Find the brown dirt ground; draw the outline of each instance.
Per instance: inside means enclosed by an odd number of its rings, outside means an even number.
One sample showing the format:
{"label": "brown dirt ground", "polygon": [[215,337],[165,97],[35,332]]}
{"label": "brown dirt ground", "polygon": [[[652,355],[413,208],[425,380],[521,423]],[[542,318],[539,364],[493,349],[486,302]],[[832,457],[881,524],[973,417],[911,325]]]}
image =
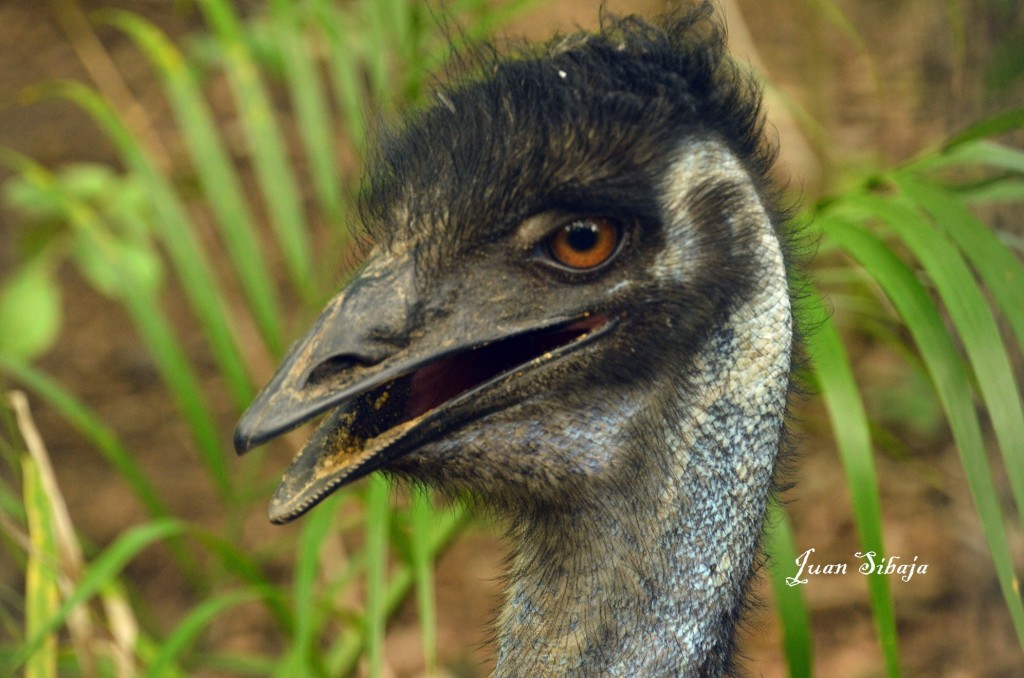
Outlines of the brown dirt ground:
{"label": "brown dirt ground", "polygon": [[[811,199],[838,177],[821,173],[821,167],[858,167],[903,159],[982,114],[1021,100],[1021,91],[986,96],[978,84],[993,44],[1012,28],[994,21],[995,11],[981,0],[961,3],[968,39],[962,47],[952,41],[944,2],[849,0],[840,3],[864,37],[870,57],[822,17],[784,0],[739,0],[757,55],[750,52],[737,14],[730,19],[736,49],[754,63],[762,63],[776,86],[822,121],[831,144],[825,158],[799,137],[781,105],[770,106],[783,148],[781,171]],[[904,455],[878,454],[887,544],[892,553],[929,563],[929,572],[906,583],[892,581],[906,676],[1024,676],[1024,666],[955,452],[944,428],[893,426],[907,441]],[[65,271],[65,325],[60,344],[41,365],[96,410],[115,429],[179,516],[213,526],[223,523],[184,428],[162,390],[156,370],[118,307],[89,290],[72,271]],[[54,77],[87,78],[46,3],[0,2],[0,145],[24,151],[52,166],[75,160],[112,160],[112,152],[82,115],[62,104],[18,106],[15,96],[27,85]],[[499,600],[503,547],[486,524],[469,529],[446,553],[438,566],[439,634],[443,662],[454,676],[483,676],[493,661],[486,631]],[[122,482],[56,414],[37,402],[36,413],[77,526],[89,544],[105,544],[145,516]],[[797,485],[785,495],[795,524],[798,550],[814,547],[819,562],[853,562],[857,541],[842,469],[826,435],[813,430],[803,434],[793,475]],[[812,613],[819,676],[871,676],[884,674],[862,576],[815,578],[805,589]],[[166,628],[191,605],[179,574],[159,556],[142,557],[128,570],[150,622]],[[785,676],[776,621],[768,608],[753,610],[741,641],[751,675]],[[594,24],[596,2],[550,0],[517,22],[508,32],[541,38],[557,27]],[[100,33],[158,130],[170,122],[142,60],[116,34]],[[388,631],[388,662],[395,676],[416,676],[422,672],[414,609],[406,603]],[[223,395],[201,341],[182,312],[177,323],[203,375],[227,454],[235,412]],[[218,625],[210,642],[224,649],[268,648],[267,623],[256,610]],[[906,383],[914,377],[885,350],[867,343],[856,347],[859,380]],[[145,13],[179,37],[198,23],[195,14],[170,3],[124,1],[119,4]],[[268,526],[258,503],[243,523],[241,542],[255,549],[280,539],[281,530]],[[0,212],[0,269],[12,264],[16,228],[9,213]],[[267,479],[279,472],[291,455],[286,446],[276,446],[259,462]],[[607,2],[612,11],[657,12],[657,0]],[[1008,526],[1019,572],[1024,564],[1024,541],[1019,524]],[[824,421],[814,402],[804,403],[799,419],[810,423]],[[4,585],[17,586],[18,576],[9,563],[0,563]],[[868,403],[882,414],[890,402]],[[1005,506],[1012,506],[999,473]],[[761,598],[771,597],[761,580]]]}

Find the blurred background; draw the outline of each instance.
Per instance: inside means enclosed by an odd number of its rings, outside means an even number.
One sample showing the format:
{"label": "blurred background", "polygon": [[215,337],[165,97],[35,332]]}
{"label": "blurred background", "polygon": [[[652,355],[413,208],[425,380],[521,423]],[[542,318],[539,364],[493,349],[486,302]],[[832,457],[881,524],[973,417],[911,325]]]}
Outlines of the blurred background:
{"label": "blurred background", "polygon": [[[437,8],[411,11],[403,28],[373,14],[372,2],[231,2],[232,19],[218,18],[213,2],[4,0],[0,4],[0,148],[12,150],[0,167],[0,280],[9,280],[40,252],[49,251],[35,298],[40,339],[1,343],[18,361],[0,363],[0,387],[24,388],[88,564],[131,529],[171,515],[188,525],[183,542],[137,549],[121,574],[103,579],[109,607],[93,602],[88,628],[99,671],[143,671],[186,619],[195,622],[165,665],[170,675],[332,674],[341,665],[390,676],[487,675],[494,663],[489,630],[501,598],[504,551],[499,526],[449,513],[434,542],[417,546],[416,527],[429,514],[401,491],[391,500],[412,509],[390,517],[381,553],[390,576],[418,581],[415,553],[436,557],[437,620],[427,622],[436,657],[424,645],[423,615],[432,613],[407,585],[388,589],[383,605],[391,610],[379,656],[347,661],[373,640],[341,641],[366,611],[360,558],[374,545],[361,529],[376,502],[365,487],[317,510],[333,517],[281,527],[268,524],[264,505],[307,429],[242,460],[233,456],[230,436],[245,397],[271,375],[282,348],[298,335],[360,257],[346,237],[367,128],[421,102],[430,83],[419,67],[440,71],[447,50]],[[933,152],[961,129],[1024,104],[1024,5],[1014,0],[730,0],[723,2],[733,54],[764,78],[770,129],[781,149],[776,175],[805,215],[874,174]],[[837,294],[836,313],[874,435],[880,518],[888,553],[929,565],[909,582],[889,579],[904,675],[1024,676],[1024,659],[945,414],[920,359],[908,356],[907,330],[889,328],[898,341],[881,340],[869,323],[843,314],[845,296]],[[798,450],[784,502],[791,520],[795,553],[814,547],[816,562],[856,562],[861,547],[848,483],[821,399],[811,394],[797,404]],[[814,672],[825,677],[888,674],[865,576],[817,576],[802,588],[812,634]],[[190,143],[160,59],[171,73],[178,63],[168,49],[186,57],[240,191],[255,245],[275,321],[244,310],[257,305],[260,283],[244,281],[245,236],[225,236]],[[576,0],[510,3],[451,2],[449,9],[471,39],[495,31],[499,39],[537,39],[598,24],[599,3]],[[26,550],[17,540],[33,512],[18,508],[25,481],[17,460],[17,425],[9,415],[3,468],[6,554],[0,561],[0,643],[9,659],[24,640]],[[327,6],[337,22],[296,48],[313,50],[311,75],[348,103],[324,104],[331,170],[318,169],[310,121],[300,110],[290,46],[280,22],[303,26]],[[791,675],[770,585],[766,575],[754,587],[764,604],[751,610],[740,645],[751,675]],[[201,312],[193,310],[185,267],[189,247],[200,249],[220,292],[243,375],[235,382]],[[1024,571],[1024,537],[987,415],[981,416],[1009,551],[1017,573]],[[76,238],[69,199],[95,207],[116,235],[113,259],[102,259]],[[1018,258],[1024,232],[1021,204],[995,200],[974,210]],[[53,81],[83,82],[109,102],[134,140],[125,149],[78,90],[53,90]],[[300,219],[308,252],[321,252],[307,277],[270,225]],[[295,581],[306,582],[319,604],[305,650],[294,649],[301,613]],[[272,108],[279,149],[259,149],[246,105]],[[177,208],[161,206],[130,148],[143,148],[150,166],[173,188]],[[169,244],[153,225],[167,209],[189,221],[194,240]],[[272,181],[275,151],[295,170],[288,184],[296,195],[261,199]],[[605,12],[655,17],[666,7],[660,0],[607,1]],[[59,637],[59,675],[89,674],[69,656],[80,651],[72,628]],[[168,43],[139,49],[145,32],[110,7],[142,17],[165,36]],[[262,89],[244,98],[246,71],[230,71],[239,53],[257,65]],[[340,77],[339,44],[352,46],[354,80]],[[108,600],[122,600],[134,621],[119,632]],[[136,657],[105,660],[126,637],[137,646]],[[181,359],[195,383],[167,386]],[[33,185],[26,157],[52,175]],[[109,278],[111,260],[127,266],[128,277]],[[310,647],[325,647],[326,665],[309,659]],[[223,601],[206,616],[195,614],[205,600]],[[1020,348],[1007,354],[1014,373],[1020,376]],[[63,392],[89,411],[77,419]],[[1020,149],[1020,132],[1000,139]],[[177,347],[159,356],[167,336]],[[305,572],[296,553],[311,555]]]}

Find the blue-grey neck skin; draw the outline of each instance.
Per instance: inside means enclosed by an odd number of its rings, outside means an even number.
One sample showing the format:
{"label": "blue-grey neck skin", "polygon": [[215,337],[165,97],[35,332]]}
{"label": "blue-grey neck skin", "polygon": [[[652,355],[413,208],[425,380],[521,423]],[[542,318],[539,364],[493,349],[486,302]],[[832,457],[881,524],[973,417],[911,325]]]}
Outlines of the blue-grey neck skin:
{"label": "blue-grey neck skin", "polygon": [[508,601],[499,618],[497,677],[548,676],[717,676],[729,671],[734,629],[757,552],[783,429],[789,381],[792,329],[791,310],[782,252],[767,210],[746,171],[722,143],[695,142],[685,145],[664,184],[662,211],[668,231],[666,245],[657,262],[657,276],[683,276],[693,243],[687,198],[694,185],[711,180],[739,187],[721,227],[732,230],[761,277],[678,377],[675,388],[656,393],[635,392],[623,396],[616,410],[605,405],[601,414],[615,433],[606,454],[619,472],[606,474],[611,480],[569,510],[524,519],[510,530],[516,546],[509,578]]}

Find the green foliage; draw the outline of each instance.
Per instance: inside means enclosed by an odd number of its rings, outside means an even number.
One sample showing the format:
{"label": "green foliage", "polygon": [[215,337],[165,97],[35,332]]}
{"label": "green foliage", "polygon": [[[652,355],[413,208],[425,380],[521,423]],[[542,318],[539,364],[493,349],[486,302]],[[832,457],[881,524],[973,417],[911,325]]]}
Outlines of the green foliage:
{"label": "green foliage", "polygon": [[[362,159],[370,101],[387,113],[416,104],[450,47],[426,5],[403,0],[303,1],[269,0],[263,13],[244,20],[226,0],[197,1],[209,29],[177,44],[139,15],[109,9],[96,18],[127,36],[152,67],[175,120],[181,159],[151,145],[108,96],[77,82],[43,85],[31,94],[70,100],[89,113],[117,150],[123,170],[93,164],[51,169],[8,151],[0,159],[17,173],[4,187],[4,198],[23,218],[19,266],[0,283],[0,375],[27,388],[79,431],[122,478],[148,515],[109,546],[77,560],[59,545],[75,542],[73,527],[62,523],[60,489],[46,480],[45,463],[27,425],[3,409],[0,451],[21,481],[17,488],[0,485],[0,514],[6,547],[27,572],[20,616],[3,621],[15,642],[0,641],[0,673],[112,675],[121,661],[152,675],[188,675],[200,670],[246,675],[341,675],[366,656],[372,676],[380,670],[386,621],[415,586],[427,668],[436,668],[432,565],[467,520],[464,510],[435,512],[426,496],[415,495],[407,509],[394,510],[382,481],[339,493],[302,521],[299,536],[251,554],[238,546],[242,517],[270,494],[251,462],[241,475],[227,467],[224,434],[214,422],[198,369],[171,317],[170,281],[181,288],[189,317],[202,334],[230,403],[239,412],[255,394],[255,364],[280,359],[294,323],[306,322],[331,292],[342,266],[353,181],[337,158]],[[843,337],[868,335],[896,346],[934,392],[917,394],[941,409],[956,443],[1010,615],[1024,648],[1024,612],[1004,526],[1024,519],[1024,406],[1013,368],[1024,345],[1024,307],[1018,302],[1024,271],[1017,255],[977,216],[992,205],[1024,201],[1024,153],[994,137],[1024,128],[1024,109],[980,122],[912,163],[862,177],[851,190],[818,202],[801,217],[821,239],[821,260],[809,274],[817,291],[801,307],[815,384],[823,401],[852,497],[852,510],[863,550],[886,554],[874,448],[898,439],[884,420],[873,420]],[[61,326],[62,282],[57,273],[68,264],[96,291],[122,306],[184,420],[226,520],[216,534],[174,519],[153,482],[110,427],[69,389],[32,364],[55,345]],[[165,543],[197,602],[170,631],[134,626],[121,571],[134,557],[156,542]],[[785,585],[796,547],[785,509],[773,505],[767,547],[792,676],[811,675],[814,636],[801,590]],[[203,643],[210,625],[249,604],[263,607],[286,649],[226,655]],[[869,595],[888,675],[900,673],[896,610],[885,577],[871,577]],[[481,38],[526,2],[513,0],[496,9],[481,0],[460,0],[449,7],[464,27],[457,40]],[[867,51],[854,26],[830,2],[815,2],[841,32]],[[1018,515],[999,502],[992,478],[1000,472],[1008,478]],[[365,533],[362,549],[337,563],[342,534]],[[982,434],[989,419],[1004,468],[993,469]],[[225,127],[236,129],[252,173],[234,161]],[[110,635],[123,654],[87,651],[91,640]],[[206,94],[212,82],[226,84],[231,113]],[[346,600],[362,585],[366,605],[355,610]],[[237,328],[256,328],[244,341]]]}
{"label": "green foliage", "polygon": [[[0,289],[0,374],[32,390],[88,439],[126,482],[150,517],[105,550],[76,565],[39,546],[7,545],[26,562],[25,626],[11,634],[18,644],[0,646],[0,671],[47,675],[70,673],[112,672],[119,661],[144,668],[149,675],[188,675],[201,666],[229,672],[287,675],[334,675],[350,672],[364,652],[377,667],[383,654],[383,627],[413,586],[418,589],[429,664],[437,665],[433,644],[432,561],[465,523],[464,510],[437,512],[419,497],[409,512],[393,514],[385,485],[341,493],[303,523],[291,574],[276,582],[267,571],[293,548],[284,543],[254,556],[236,547],[241,518],[268,495],[264,485],[244,496],[245,482],[234,479],[194,363],[171,319],[165,284],[169,276],[182,288],[190,310],[238,412],[254,397],[253,368],[245,363],[236,329],[252,321],[266,362],[281,358],[289,309],[297,309],[300,322],[310,318],[333,289],[347,238],[343,228],[350,200],[337,158],[344,153],[361,158],[369,100],[389,109],[405,107],[418,97],[428,73],[423,63],[440,64],[449,47],[429,9],[420,3],[363,1],[342,6],[323,0],[269,3],[266,13],[245,21],[223,0],[198,2],[211,30],[179,47],[143,17],[106,9],[95,17],[126,34],[151,64],[173,112],[187,163],[172,167],[165,149],[152,147],[108,97],[78,82],[47,83],[28,93],[29,98],[67,98],[89,113],[118,151],[124,172],[94,164],[49,170],[30,159],[7,151],[0,159],[17,173],[4,187],[6,202],[21,213],[25,236],[21,263]],[[56,272],[69,263],[86,283],[124,308],[182,414],[226,516],[224,534],[211,534],[173,520],[153,483],[114,433],[88,406],[30,362],[53,346],[60,330],[61,284]],[[144,633],[127,653],[96,656],[74,644],[74,655],[64,655],[58,630],[66,625],[75,637],[118,633],[120,618],[106,617],[106,631],[72,621],[98,593],[105,605],[123,566],[154,540],[164,541],[200,602],[158,641]],[[220,616],[250,603],[265,606],[289,649],[278,656],[224,655],[204,649],[203,637]],[[9,459],[24,478],[24,490],[2,489],[5,531],[23,523],[33,538],[50,538],[47,508],[61,504],[59,487],[37,488],[21,427],[10,427],[2,440]],[[250,178],[232,158],[223,131],[225,114],[210,103],[203,88],[217,78],[227,83],[253,173]],[[338,524],[337,515],[358,513],[364,503],[370,541],[342,567],[324,565],[323,554],[339,550],[341,534],[355,529],[359,523]],[[218,270],[202,224],[209,222],[223,248],[229,271]],[[352,610],[341,600],[365,578],[368,611]],[[310,225],[330,228],[330,246],[314,258]],[[454,8],[457,21],[486,12],[483,2],[467,1]],[[283,83],[291,115],[279,115],[270,91]],[[279,252],[289,279],[284,287],[274,280],[275,261],[266,253]],[[227,279],[238,281],[246,304],[228,304]],[[72,590],[55,591],[54,580],[73,582]],[[297,147],[288,146],[290,129],[297,131]],[[506,3],[502,12],[512,12],[522,1]],[[299,187],[313,187],[309,201]]]}
{"label": "green foliage", "polygon": [[58,335],[61,321],[60,290],[45,260],[37,260],[23,266],[13,275],[6,280],[0,290],[0,318],[4,331],[0,338],[0,352],[26,359],[32,359],[46,352],[55,341]]}
{"label": "green foliage", "polygon": [[[1004,522],[1012,520],[999,505],[975,400],[982,402],[990,416],[1018,513],[1016,520],[1024,519],[1024,400],[1011,364],[1024,346],[1024,324],[1018,296],[1024,279],[1024,265],[957,198],[957,187],[932,176],[931,169],[951,166],[947,155],[959,155],[999,172],[998,182],[1018,182],[1024,153],[983,139],[986,134],[1005,132],[1024,127],[1024,109],[984,121],[955,137],[940,153],[885,174],[869,177],[861,187],[821,206],[814,220],[828,245],[835,243],[876,283],[915,342],[949,422],[1018,639],[1024,649],[1024,613],[1018,576],[1014,572]],[[878,500],[856,499],[860,477],[866,492],[874,472],[858,473],[844,456],[863,546],[883,554]],[[832,362],[841,348],[828,324],[810,343],[819,381],[837,368]],[[840,451],[845,443],[865,447],[863,420],[857,431],[844,431],[851,413],[863,410],[853,400],[844,407],[829,407]],[[887,593],[872,591],[872,600],[883,643],[896,637],[890,610],[885,612]],[[1001,316],[1012,329],[1017,342],[1008,348],[997,325]],[[887,652],[890,675],[898,670],[895,654]],[[822,361],[822,343],[829,342],[828,362]],[[967,361],[962,361],[956,344],[963,345]],[[911,257],[898,255],[905,246]],[[925,284],[933,288],[938,305]],[[848,388],[851,398],[860,396]],[[847,364],[837,367],[847,373]]]}

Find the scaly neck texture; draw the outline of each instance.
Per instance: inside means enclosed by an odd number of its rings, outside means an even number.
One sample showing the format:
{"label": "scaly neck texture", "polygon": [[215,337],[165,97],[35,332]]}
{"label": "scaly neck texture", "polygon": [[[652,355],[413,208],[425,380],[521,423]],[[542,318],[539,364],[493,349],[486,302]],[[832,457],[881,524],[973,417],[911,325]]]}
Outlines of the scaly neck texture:
{"label": "scaly neck texture", "polygon": [[619,439],[615,457],[622,460],[615,481],[600,489],[600,500],[534,516],[511,529],[516,548],[509,577],[509,598],[499,618],[499,653],[495,677],[550,676],[645,676],[717,676],[730,672],[734,632],[758,548],[783,428],[789,381],[792,323],[784,266],[777,238],[766,218],[754,243],[761,277],[753,292],[711,337],[690,368],[685,393],[661,394],[635,408],[628,433]]}

